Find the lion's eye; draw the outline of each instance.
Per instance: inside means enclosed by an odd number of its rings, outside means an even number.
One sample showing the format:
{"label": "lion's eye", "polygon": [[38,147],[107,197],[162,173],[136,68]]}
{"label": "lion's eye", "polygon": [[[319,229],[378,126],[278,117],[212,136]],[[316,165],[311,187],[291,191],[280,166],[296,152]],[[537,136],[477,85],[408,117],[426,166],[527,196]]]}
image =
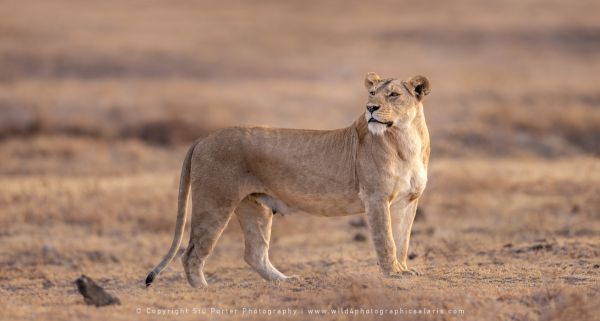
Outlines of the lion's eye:
{"label": "lion's eye", "polygon": [[391,97],[396,97],[400,95],[399,93],[395,92],[390,92],[388,96]]}
{"label": "lion's eye", "polygon": [[368,93],[372,96],[376,95],[375,94],[375,91],[371,91]]}

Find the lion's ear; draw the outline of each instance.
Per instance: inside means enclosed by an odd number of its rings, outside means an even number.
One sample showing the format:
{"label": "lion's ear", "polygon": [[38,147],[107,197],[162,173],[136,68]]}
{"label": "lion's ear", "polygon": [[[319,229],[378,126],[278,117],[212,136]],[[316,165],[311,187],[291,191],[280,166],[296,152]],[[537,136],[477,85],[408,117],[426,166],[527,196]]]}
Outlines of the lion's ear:
{"label": "lion's ear", "polygon": [[378,83],[381,79],[379,75],[377,73],[373,72],[368,72],[365,78],[365,88],[368,90],[374,85]]}
{"label": "lion's ear", "polygon": [[420,101],[424,98],[424,96],[429,94],[431,90],[431,86],[429,80],[425,76],[417,75],[404,82],[405,85],[410,92]]}

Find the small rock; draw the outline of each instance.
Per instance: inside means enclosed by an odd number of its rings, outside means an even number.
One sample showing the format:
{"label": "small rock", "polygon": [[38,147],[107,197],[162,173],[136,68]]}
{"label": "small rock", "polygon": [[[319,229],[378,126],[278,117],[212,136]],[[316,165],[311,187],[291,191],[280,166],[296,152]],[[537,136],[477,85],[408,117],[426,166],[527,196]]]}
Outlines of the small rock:
{"label": "small rock", "polygon": [[503,248],[512,248],[513,244],[511,243],[508,243],[504,244]]}
{"label": "small rock", "polygon": [[575,214],[580,212],[580,206],[577,204],[575,204],[572,206],[571,213]]}
{"label": "small rock", "polygon": [[592,267],[596,269],[599,268],[600,268],[600,264],[596,264]]}
{"label": "small rock", "polygon": [[408,259],[411,260],[415,259],[418,255],[414,252],[412,252],[408,255]]}
{"label": "small rock", "polygon": [[353,241],[360,242],[365,242],[367,239],[365,235],[361,233],[356,233],[354,237],[353,236]]}
{"label": "small rock", "polygon": [[120,300],[112,295],[106,292],[103,288],[98,285],[90,278],[82,274],[75,282],[79,291],[82,295],[86,304],[90,305],[94,305],[97,307],[115,304],[120,304]]}
{"label": "small rock", "polygon": [[353,227],[358,227],[356,228],[365,227],[367,226],[366,220],[362,217],[357,217],[350,220],[350,225]]}

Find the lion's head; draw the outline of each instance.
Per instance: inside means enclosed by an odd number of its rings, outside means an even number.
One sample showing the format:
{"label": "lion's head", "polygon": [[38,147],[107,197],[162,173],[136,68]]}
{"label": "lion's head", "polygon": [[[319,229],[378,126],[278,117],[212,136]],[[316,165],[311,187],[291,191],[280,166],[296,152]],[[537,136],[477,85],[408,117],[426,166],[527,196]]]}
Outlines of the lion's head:
{"label": "lion's head", "polygon": [[368,92],[368,99],[365,116],[367,120],[369,131],[377,135],[382,135],[388,128],[395,127],[403,128],[409,125],[416,115],[417,109],[425,95],[429,94],[430,90],[430,84],[428,79],[423,76],[415,76],[407,80],[400,80],[392,78],[388,79],[382,79],[375,72],[371,72],[366,75],[365,82],[365,86]]}

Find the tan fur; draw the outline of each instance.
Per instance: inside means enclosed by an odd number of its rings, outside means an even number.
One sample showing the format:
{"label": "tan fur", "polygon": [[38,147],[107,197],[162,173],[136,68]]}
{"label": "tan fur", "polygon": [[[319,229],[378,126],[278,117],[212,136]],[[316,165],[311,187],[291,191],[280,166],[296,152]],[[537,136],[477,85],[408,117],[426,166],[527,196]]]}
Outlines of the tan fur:
{"label": "tan fur", "polygon": [[[364,82],[369,95],[367,106],[380,106],[377,110],[361,115],[350,127],[325,131],[255,127],[238,127],[223,129],[194,144],[185,158],[180,186],[179,209],[175,237],[170,250],[163,260],[148,276],[147,286],[175,256],[182,237],[188,188],[187,181],[191,184],[193,206],[190,241],[182,259],[188,281],[194,288],[207,285],[201,269],[232,215],[236,213],[245,237],[245,260],[266,280],[281,280],[289,278],[273,267],[269,260],[268,252],[273,211],[285,213],[304,212],[321,216],[341,216],[366,212],[380,269],[387,275],[395,275],[403,273],[418,274],[406,264],[410,233],[418,201],[427,183],[427,166],[429,158],[429,137],[423,113],[422,99],[430,90],[429,80],[419,75],[404,81],[393,79],[381,79],[376,73],[369,73]],[[386,124],[379,124],[370,118]]]}

